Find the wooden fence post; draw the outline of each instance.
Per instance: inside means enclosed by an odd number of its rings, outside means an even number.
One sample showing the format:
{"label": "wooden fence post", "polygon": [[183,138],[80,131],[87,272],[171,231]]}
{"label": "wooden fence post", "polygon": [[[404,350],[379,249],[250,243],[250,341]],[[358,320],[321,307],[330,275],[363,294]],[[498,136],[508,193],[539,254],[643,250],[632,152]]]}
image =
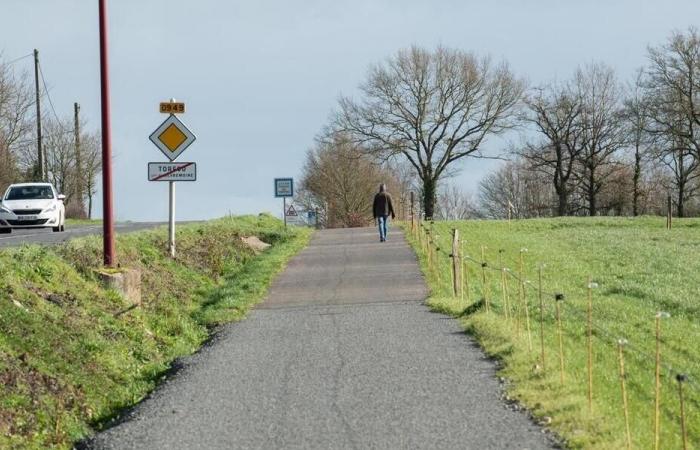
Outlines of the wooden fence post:
{"label": "wooden fence post", "polygon": [[687,376],[684,374],[679,374],[675,377],[678,384],[678,388],[680,411],[680,420],[682,440],[683,446],[683,450],[688,450],[688,442],[686,424],[685,409],[683,387],[683,383],[687,381]]}
{"label": "wooden fence post", "polygon": [[620,374],[621,391],[623,404],[623,408],[625,424],[626,446],[628,450],[632,450],[632,442],[629,421],[629,412],[625,379],[626,375],[624,363],[624,357],[623,348],[628,342],[624,339],[620,339],[618,342],[619,374]]}
{"label": "wooden fence post", "polygon": [[544,302],[543,298],[542,275],[543,266],[541,263],[538,267],[538,293],[540,308],[539,307],[540,319],[540,333],[541,355],[542,370],[545,371],[546,369],[545,345],[544,340]]}
{"label": "wooden fence post", "polygon": [[560,306],[560,302],[564,301],[564,295],[558,292],[555,296],[556,317],[558,336],[559,349],[560,369],[560,381],[562,385],[564,385],[565,379],[564,353],[563,348],[563,334],[561,317]]}
{"label": "wooden fence post", "polygon": [[490,312],[489,296],[489,292],[486,273],[487,263],[485,259],[485,249],[486,247],[482,245],[481,248],[481,253],[482,259],[481,257],[482,279],[482,293],[484,300],[486,312]]}
{"label": "wooden fence post", "polygon": [[460,268],[461,260],[459,238],[459,232],[458,228],[453,230],[452,252],[453,294],[456,298],[459,294],[459,288],[461,285],[461,272]]}
{"label": "wooden fence post", "polygon": [[410,208],[411,226],[411,230],[413,235],[415,236],[416,230],[415,209],[415,198],[414,193],[412,190],[410,193]]}
{"label": "wooden fence post", "polygon": [[592,413],[593,382],[593,346],[592,342],[593,338],[593,332],[592,309],[593,305],[592,300],[592,292],[593,288],[598,286],[592,280],[589,275],[588,283],[587,324],[587,346],[588,392],[588,401],[589,413]]}

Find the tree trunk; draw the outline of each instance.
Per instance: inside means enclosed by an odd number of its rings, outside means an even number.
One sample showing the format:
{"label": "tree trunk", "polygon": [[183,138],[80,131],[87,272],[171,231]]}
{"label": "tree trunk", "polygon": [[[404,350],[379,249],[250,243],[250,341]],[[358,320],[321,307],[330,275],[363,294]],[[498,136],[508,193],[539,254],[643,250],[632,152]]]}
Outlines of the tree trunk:
{"label": "tree trunk", "polygon": [[436,191],[437,183],[435,179],[431,177],[426,177],[423,181],[423,199],[425,218],[426,220],[434,217],[434,211],[436,200]]}
{"label": "tree trunk", "polygon": [[558,197],[557,216],[560,217],[567,215],[568,199],[568,195],[569,193],[567,188],[566,181],[562,173],[562,167],[560,162],[557,162],[553,179],[553,183],[555,191]]}
{"label": "tree trunk", "polygon": [[677,177],[678,181],[678,187],[677,210],[677,216],[680,218],[684,217],[684,205],[685,187],[687,179],[683,150],[679,150],[678,156],[678,160],[679,176]]}
{"label": "tree trunk", "polygon": [[641,155],[639,149],[639,145],[635,149],[635,162],[633,180],[633,216],[639,216],[639,199],[640,195],[639,188],[639,183],[641,175]]}
{"label": "tree trunk", "polygon": [[555,186],[555,190],[557,194],[558,198],[557,216],[561,217],[567,215],[568,197],[568,192],[565,186],[558,186],[560,187]]}
{"label": "tree trunk", "polygon": [[593,169],[589,167],[588,181],[589,185],[587,191],[588,189],[589,216],[594,217],[597,213],[596,197],[595,186],[595,173]]}

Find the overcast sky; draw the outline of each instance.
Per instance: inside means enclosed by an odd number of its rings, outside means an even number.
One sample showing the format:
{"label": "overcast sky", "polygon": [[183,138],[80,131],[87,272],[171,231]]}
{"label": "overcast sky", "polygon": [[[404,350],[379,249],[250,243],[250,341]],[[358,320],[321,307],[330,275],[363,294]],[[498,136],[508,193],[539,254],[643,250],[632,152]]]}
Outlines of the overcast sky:
{"label": "overcast sky", "polygon": [[[662,44],[672,30],[684,30],[700,21],[699,0],[501,0],[497,1],[355,0],[350,1],[230,0],[113,0],[109,2],[116,217],[120,220],[167,220],[167,183],[148,183],[146,162],[166,160],[147,137],[166,118],[156,110],[159,102],[174,97],[187,103],[187,113],[181,118],[199,138],[179,159],[198,162],[198,182],[178,184],[178,219],[204,219],[232,213],[281,212],[280,202],[273,198],[273,177],[298,176],[307,150],[342,94],[351,96],[371,65],[412,44],[432,48],[440,44],[508,60],[515,72],[533,84],[570,77],[578,65],[598,60],[612,65],[622,79],[630,79],[637,68],[645,63],[646,46]],[[58,114],[72,115],[73,102],[78,101],[90,128],[99,128],[98,0],[0,0],[0,51],[7,62],[39,48],[42,67]],[[462,162],[462,173],[452,181],[469,191],[496,162],[470,159]],[[31,70],[31,58],[13,65],[18,70]],[[485,147],[496,153],[504,143],[490,140]]]}

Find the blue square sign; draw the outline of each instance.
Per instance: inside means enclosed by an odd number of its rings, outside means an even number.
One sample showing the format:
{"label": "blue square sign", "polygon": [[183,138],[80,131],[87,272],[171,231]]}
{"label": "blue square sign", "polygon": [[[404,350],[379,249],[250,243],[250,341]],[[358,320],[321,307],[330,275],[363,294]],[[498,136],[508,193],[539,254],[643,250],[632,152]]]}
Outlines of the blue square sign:
{"label": "blue square sign", "polygon": [[293,197],[294,194],[293,189],[293,178],[275,178],[274,183],[275,181],[275,197]]}

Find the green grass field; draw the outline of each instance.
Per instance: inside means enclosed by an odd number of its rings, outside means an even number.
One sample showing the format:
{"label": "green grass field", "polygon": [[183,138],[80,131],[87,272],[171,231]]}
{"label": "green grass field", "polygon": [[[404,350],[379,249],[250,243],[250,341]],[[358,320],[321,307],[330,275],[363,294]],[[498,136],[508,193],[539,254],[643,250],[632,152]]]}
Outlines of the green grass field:
{"label": "green grass field", "polygon": [[[289,258],[306,245],[311,230],[299,228],[285,229],[280,221],[267,215],[228,218],[204,223],[185,225],[178,228],[178,257],[174,260],[167,256],[167,231],[163,228],[117,236],[118,260],[122,266],[142,270],[142,307],[135,307],[112,290],[104,290],[92,271],[101,265],[101,237],[80,238],[58,247],[28,246],[0,251],[0,448],[70,448],[74,442],[102,426],[125,408],[143,399],[167,372],[173,360],[196,351],[209,336],[212,326],[241,319],[252,306],[263,298],[272,279],[282,269]],[[239,239],[253,234],[273,246],[257,255]]]}
{"label": "green grass field", "polygon": [[[681,372],[689,377],[683,387],[686,426],[690,449],[700,445],[700,219],[676,220],[673,230],[665,230],[665,218],[564,218],[517,221],[483,221],[435,222],[433,226],[440,250],[436,269],[430,270],[426,249],[406,228],[432,290],[429,304],[434,310],[458,317],[465,328],[474,335],[489,354],[502,361],[502,375],[510,380],[508,394],[526,405],[537,418],[544,419],[573,448],[626,448],[626,431],[619,363],[618,339],[628,340],[624,352],[630,433],[633,448],[654,448],[655,400],[655,316],[660,310],[671,315],[661,320],[661,358],[660,449],[682,448],[679,390],[675,375]],[[451,229],[458,228],[464,245],[468,291],[464,299],[451,293]],[[588,405],[587,299],[589,275],[597,287],[591,290],[593,301],[593,368],[592,413]],[[561,384],[560,357],[554,293],[564,293],[564,300],[560,302],[565,383]],[[541,324],[537,272],[541,263],[543,267],[543,328]],[[524,260],[525,301],[518,295],[520,254]],[[486,290],[482,281],[482,245],[488,264]],[[512,270],[506,274],[508,296],[503,296],[502,266]],[[540,335],[544,334],[545,364],[541,362]],[[531,348],[528,340],[526,313],[529,317]],[[485,293],[491,310],[486,312]]]}

